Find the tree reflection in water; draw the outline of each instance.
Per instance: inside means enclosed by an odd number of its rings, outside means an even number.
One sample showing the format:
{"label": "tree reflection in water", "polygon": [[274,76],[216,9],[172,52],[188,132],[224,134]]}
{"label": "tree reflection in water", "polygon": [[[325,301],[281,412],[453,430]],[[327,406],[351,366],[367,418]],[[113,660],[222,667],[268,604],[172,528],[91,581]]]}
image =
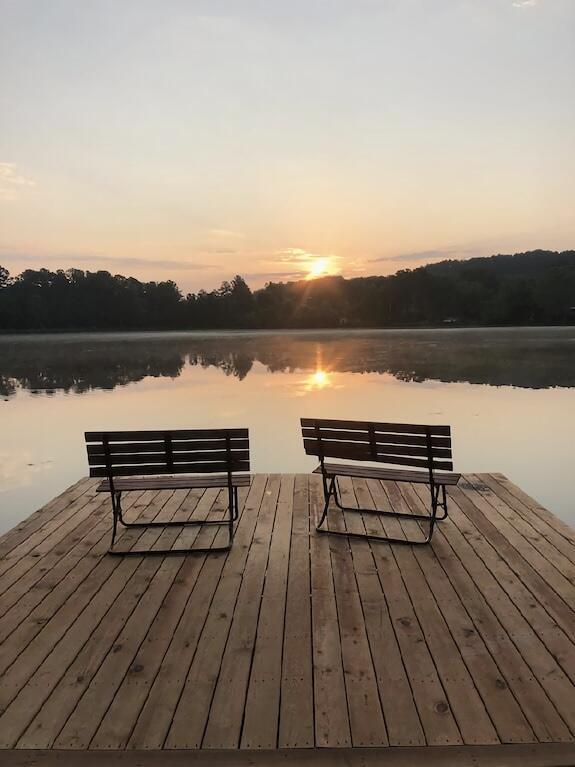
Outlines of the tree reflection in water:
{"label": "tree reflection in water", "polygon": [[270,372],[310,372],[309,385],[321,388],[332,374],[340,372],[371,373],[388,373],[403,381],[417,382],[431,380],[529,388],[575,387],[575,328],[523,328],[519,329],[496,329],[273,333],[169,334],[5,336],[0,337],[0,394],[10,398],[19,388],[36,393],[50,394],[58,391],[82,393],[95,389],[111,389],[152,376],[177,378],[186,366],[217,367],[226,375],[243,380],[258,362]]}

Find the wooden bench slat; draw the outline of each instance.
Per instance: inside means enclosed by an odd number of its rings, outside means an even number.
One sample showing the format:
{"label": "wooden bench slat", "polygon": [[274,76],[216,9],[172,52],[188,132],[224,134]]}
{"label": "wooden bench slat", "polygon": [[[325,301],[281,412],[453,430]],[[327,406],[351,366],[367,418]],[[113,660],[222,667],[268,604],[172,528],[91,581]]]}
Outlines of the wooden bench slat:
{"label": "wooden bench slat", "polygon": [[[227,475],[215,475],[207,477],[156,477],[120,478],[114,481],[114,486],[117,491],[146,490],[180,489],[214,487],[227,487],[228,479]],[[233,475],[231,479],[233,487],[245,487],[251,484],[251,475]],[[105,480],[96,487],[96,492],[110,492],[109,480]]]}
{"label": "wooden bench slat", "polygon": [[111,431],[85,432],[85,438],[86,442],[101,442],[106,438],[111,441],[133,441],[156,440],[165,440],[166,433],[174,440],[224,439],[228,436],[232,439],[236,439],[240,438],[247,439],[249,435],[247,428],[232,428],[228,429],[221,429],[173,430],[162,430],[122,431]]}
{"label": "wooden bench slat", "polygon": [[[110,455],[116,455],[136,453],[153,453],[159,450],[164,451],[165,439],[151,441],[111,442],[108,446]],[[226,450],[227,445],[225,439],[202,440],[182,440],[172,439],[171,443],[174,452],[204,451],[205,452]],[[230,439],[230,451],[234,453],[239,450],[249,450],[249,439]],[[106,456],[104,445],[100,442],[95,444],[87,444],[87,451],[89,456]]]}
{"label": "wooden bench slat", "polygon": [[[391,455],[424,457],[428,457],[428,451],[426,447],[403,445],[397,445],[374,442],[375,455],[369,443],[349,443],[323,438],[319,439],[304,439],[304,446],[308,454],[319,455],[332,456],[332,451],[340,449],[348,450],[353,454],[356,450],[358,455],[366,454],[375,460],[375,456]],[[449,448],[432,448],[432,454],[434,458],[450,459],[452,454]],[[371,459],[367,456],[366,460]]]}
{"label": "wooden bench slat", "polygon": [[129,466],[90,467],[90,477],[107,477],[110,473],[114,476],[134,476],[143,475],[217,473],[225,472],[229,469],[235,472],[249,471],[250,467],[249,461],[232,461],[229,465],[228,462],[219,461],[211,463],[198,463],[176,464],[169,466],[157,464],[152,464]]}
{"label": "wooden bench slat", "polygon": [[[396,444],[420,446],[427,446],[427,441],[426,436],[388,433],[384,434],[376,431],[374,436],[377,444]],[[368,430],[355,431],[349,430],[332,430],[322,430],[322,439],[324,434],[326,439],[353,442],[370,442]],[[432,436],[431,441],[432,446],[438,448],[451,448],[451,437],[442,437]],[[302,434],[304,438],[316,439],[317,434],[315,427],[302,427]]]}
{"label": "wooden bench slat", "polygon": [[[304,447],[307,454],[328,458],[337,458],[361,461],[374,461],[384,463],[412,466],[420,468],[427,468],[429,464],[428,459],[413,457],[409,455],[397,455],[393,452],[372,452],[371,446],[356,443],[348,444],[321,440],[321,448],[317,441],[304,440]],[[451,471],[453,467],[452,461],[433,458],[433,468]]]}
{"label": "wooden bench slat", "polygon": [[[330,476],[338,475],[343,476],[367,478],[394,481],[408,481],[406,482],[429,484],[429,473],[426,471],[415,471],[374,467],[357,466],[346,464],[336,464],[324,463],[325,473]],[[457,473],[440,473],[434,472],[434,478],[436,485],[456,485],[460,478],[461,474]],[[313,470],[313,473],[322,474],[321,464]]]}
{"label": "wooden bench slat", "polygon": [[363,421],[349,421],[329,419],[322,419],[300,418],[301,427],[315,427],[316,424],[324,429],[353,430],[363,429],[368,430],[371,425],[376,432],[383,432],[413,434],[426,435],[428,428],[432,436],[450,436],[451,431],[450,426],[442,425],[430,425],[387,423],[383,423]]}
{"label": "wooden bench slat", "polygon": [[[229,454],[225,451],[203,452],[185,452],[173,451],[169,457],[166,452],[156,453],[113,454],[108,457],[104,455],[88,455],[89,466],[125,466],[133,464],[158,464],[165,467],[173,464],[185,464],[213,462],[227,462]],[[244,461],[249,461],[249,449],[239,451],[230,451],[231,462]]]}

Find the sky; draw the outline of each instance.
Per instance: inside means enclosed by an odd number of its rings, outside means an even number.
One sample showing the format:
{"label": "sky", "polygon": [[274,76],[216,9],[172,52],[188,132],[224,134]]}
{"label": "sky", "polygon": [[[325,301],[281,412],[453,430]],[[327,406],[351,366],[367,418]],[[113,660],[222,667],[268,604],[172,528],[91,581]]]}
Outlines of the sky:
{"label": "sky", "polygon": [[389,273],[444,259],[539,249],[575,249],[575,0],[142,0],[0,0],[0,263],[15,274],[29,267],[102,269],[147,280],[174,279],[185,292],[211,288],[239,273],[252,285],[331,273],[354,276]]}

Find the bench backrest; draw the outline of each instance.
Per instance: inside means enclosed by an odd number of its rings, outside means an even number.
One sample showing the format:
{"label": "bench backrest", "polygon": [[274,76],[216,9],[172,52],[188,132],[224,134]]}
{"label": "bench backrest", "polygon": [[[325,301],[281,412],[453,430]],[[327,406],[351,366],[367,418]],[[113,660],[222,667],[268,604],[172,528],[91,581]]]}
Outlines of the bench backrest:
{"label": "bench backrest", "polygon": [[318,456],[321,462],[326,458],[335,458],[377,462],[436,470],[453,470],[450,426],[365,422],[302,418],[301,423],[306,454]]}
{"label": "bench backrest", "polygon": [[246,472],[250,470],[249,447],[249,433],[247,428],[230,429],[142,431],[86,432],[85,436],[91,477],[137,476],[171,474],[220,473]]}

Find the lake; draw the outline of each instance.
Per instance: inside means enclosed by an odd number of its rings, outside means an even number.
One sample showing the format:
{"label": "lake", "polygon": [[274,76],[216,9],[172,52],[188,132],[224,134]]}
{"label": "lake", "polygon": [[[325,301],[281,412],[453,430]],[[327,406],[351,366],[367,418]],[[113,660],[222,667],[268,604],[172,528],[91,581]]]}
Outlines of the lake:
{"label": "lake", "polygon": [[249,426],[254,472],[309,472],[315,461],[303,453],[299,429],[300,416],[448,424],[452,425],[456,471],[501,471],[562,518],[575,524],[573,477],[575,473],[575,328],[531,328],[527,329],[474,329],[351,331],[166,333],[0,336],[0,531],[7,529],[88,472],[83,437],[84,430]]}

